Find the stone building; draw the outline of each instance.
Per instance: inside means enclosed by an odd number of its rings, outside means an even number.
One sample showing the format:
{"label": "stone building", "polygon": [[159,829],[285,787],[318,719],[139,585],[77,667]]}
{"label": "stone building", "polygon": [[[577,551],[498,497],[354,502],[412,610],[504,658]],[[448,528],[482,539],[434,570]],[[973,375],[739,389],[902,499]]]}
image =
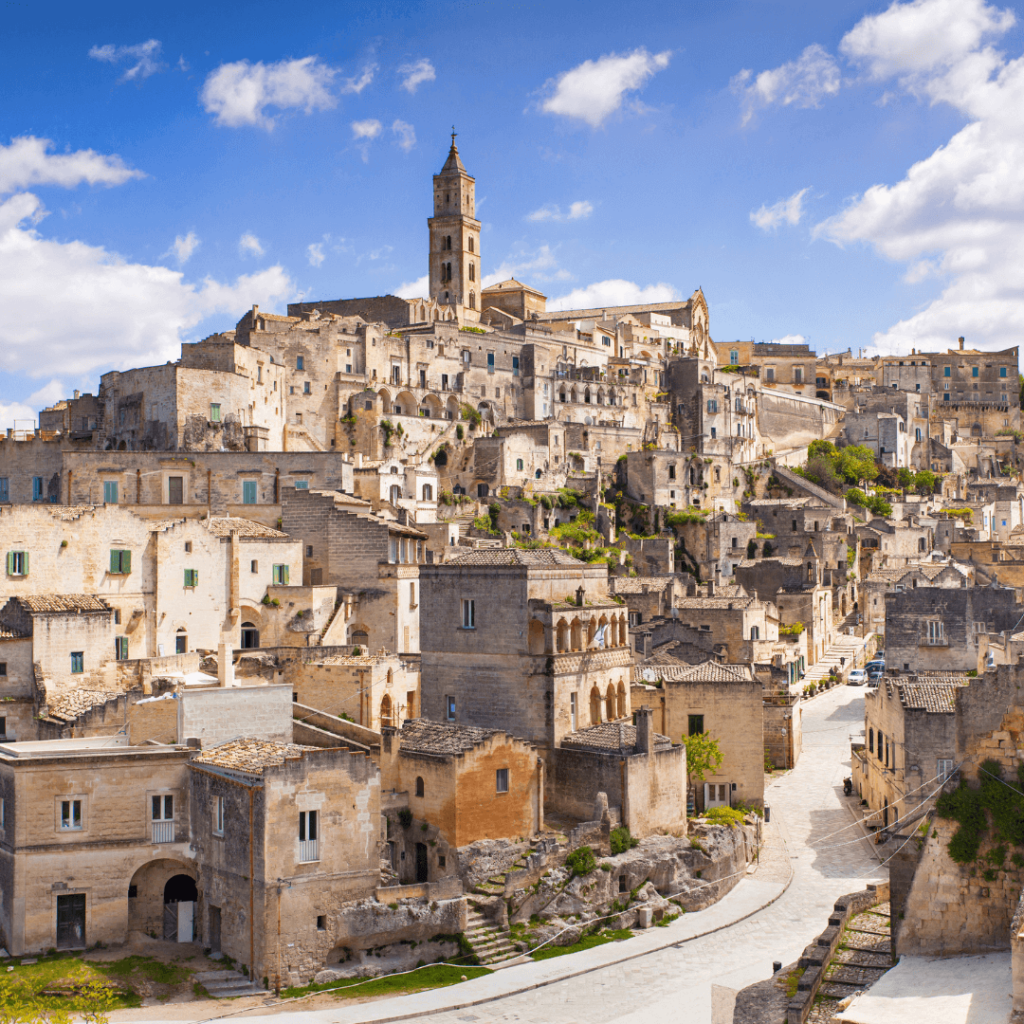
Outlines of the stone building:
{"label": "stone building", "polygon": [[969,586],[973,583],[973,573],[970,566],[950,560],[946,562],[910,562],[904,568],[872,570],[862,582],[860,589],[860,608],[866,631],[884,635],[886,627],[886,594],[899,588],[912,590],[918,587],[934,587],[957,588]]}
{"label": "stone building", "polygon": [[885,593],[886,666],[910,672],[962,672],[983,670],[987,647],[986,633],[1013,632],[1019,624],[1024,611],[1016,590],[997,586],[977,587],[911,586]]}
{"label": "stone building", "polygon": [[707,776],[703,784],[695,783],[695,805],[701,809],[719,806],[733,806],[738,802],[756,806],[763,805],[764,786],[763,687],[746,666],[705,663],[695,665],[663,666],[658,669],[659,686],[648,684],[641,669],[636,671],[633,684],[633,703],[652,707],[655,726],[665,735],[674,739],[706,732],[719,743],[724,758],[717,771]]}
{"label": "stone building", "polygon": [[250,978],[267,978],[274,988],[290,984],[293,977],[307,978],[332,958],[333,950],[350,942],[339,928],[343,905],[372,896],[380,878],[380,772],[367,757],[338,748],[322,749],[251,739],[241,739],[204,751],[188,763],[188,788],[191,811],[191,844],[201,868],[201,894],[197,908],[198,932],[205,944],[247,966]]}
{"label": "stone building", "polygon": [[195,751],[176,746],[128,746],[108,738],[0,744],[0,798],[3,811],[0,850],[0,930],[4,946],[14,955],[122,942],[134,931],[190,942],[196,933],[193,915],[197,900],[197,868],[190,842],[186,763]]}
{"label": "stone building", "polygon": [[[536,834],[543,830],[544,788],[543,763],[532,744],[504,732],[424,719],[406,721],[400,730],[384,730],[380,759],[383,790],[406,794],[414,820],[435,825],[440,837],[456,856],[458,848],[483,839],[502,839]],[[445,849],[427,847],[418,828],[390,836],[391,860],[403,882],[423,882],[433,880],[449,868]]]}
{"label": "stone building", "polygon": [[422,715],[430,719],[511,732],[533,743],[546,761],[564,736],[588,725],[625,718],[631,713],[628,690],[631,663],[625,609],[607,596],[607,565],[583,563],[558,550],[495,550],[461,551],[444,564],[420,565],[422,592],[421,621]]}
{"label": "stone building", "polygon": [[865,744],[854,744],[852,760],[852,777],[854,788],[882,826],[887,827],[932,802],[944,778],[952,773],[956,746],[954,709],[957,690],[972,681],[964,674],[910,676],[883,680],[878,687],[865,694]]}

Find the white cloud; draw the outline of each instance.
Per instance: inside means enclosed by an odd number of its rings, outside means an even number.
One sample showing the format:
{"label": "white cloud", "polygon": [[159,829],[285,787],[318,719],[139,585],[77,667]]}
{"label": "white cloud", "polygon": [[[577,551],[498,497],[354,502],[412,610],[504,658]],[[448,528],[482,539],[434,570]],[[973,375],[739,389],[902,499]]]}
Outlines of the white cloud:
{"label": "white cloud", "polygon": [[428,296],[429,284],[429,275],[425,275],[412,281],[403,283],[393,290],[394,295],[404,298],[422,298]]}
{"label": "white cloud", "polygon": [[277,121],[266,113],[266,108],[273,107],[281,110],[297,108],[309,114],[316,110],[333,108],[337,101],[328,89],[338,70],[321,63],[316,55],[304,58],[267,64],[260,62],[252,64],[246,60],[221,65],[208,75],[200,96],[205,110],[215,116],[215,124],[231,127],[255,125],[271,131]]}
{"label": "white cloud", "polygon": [[841,73],[833,57],[821,45],[813,44],[806,48],[797,60],[786,63],[777,68],[763,71],[755,76],[751,70],[740,71],[730,82],[731,90],[740,95],[743,109],[742,124],[746,125],[752,118],[756,109],[775,104],[805,108],[818,107],[824,98],[838,93],[841,82]]}
{"label": "white cloud", "polygon": [[37,411],[52,405],[66,396],[66,388],[60,380],[54,378],[27,398],[24,402],[0,403],[0,431],[17,426],[27,428],[30,420],[36,426],[38,421]]}
{"label": "white cloud", "polygon": [[430,82],[436,80],[436,71],[430,60],[426,58],[422,58],[417,61],[402,65],[398,68],[398,72],[403,78],[400,86],[411,94],[415,93],[418,87],[425,82]]}
{"label": "white cloud", "polygon": [[194,232],[190,231],[186,236],[177,235],[168,252],[162,254],[165,258],[173,255],[180,267],[187,262],[196,249],[200,246],[201,242]]}
{"label": "white cloud", "polygon": [[157,58],[161,49],[161,43],[154,38],[142,43],[128,46],[116,46],[112,44],[101,46],[93,46],[88,52],[88,57],[112,64],[125,64],[129,65],[121,77],[120,81],[142,80],[164,69],[166,65],[162,64]]}
{"label": "white cloud", "polygon": [[564,215],[557,204],[547,204],[527,215],[526,220],[533,222],[559,222],[586,219],[592,214],[594,207],[589,201],[578,201],[572,203]]}
{"label": "white cloud", "polygon": [[318,267],[325,261],[325,255],[323,251],[323,243],[315,243],[307,246],[307,255],[308,261],[311,266]]}
{"label": "white cloud", "polygon": [[239,238],[239,252],[241,256],[252,256],[259,257],[264,255],[265,250],[259,239],[254,234],[246,232]]}
{"label": "white cloud", "polygon": [[58,242],[42,237],[33,225],[42,209],[39,199],[31,193],[20,193],[0,204],[0,308],[33,310],[31,316],[4,318],[0,323],[0,370],[45,379],[57,365],[65,375],[82,375],[107,367],[123,368],[158,363],[178,357],[186,332],[211,314],[224,314],[232,324],[243,311],[255,302],[268,309],[297,294],[295,284],[280,265],[239,277],[232,283],[207,278],[198,283],[185,282],[182,272],[159,266],[132,263],[107,250],[80,241]]}
{"label": "white cloud", "polygon": [[810,188],[804,188],[786,199],[782,199],[770,206],[763,205],[757,210],[750,213],[750,221],[758,227],[765,231],[773,230],[783,223],[795,225],[800,222],[803,212],[803,198]]}
{"label": "white cloud", "polygon": [[391,126],[391,131],[398,136],[397,143],[406,153],[416,146],[416,138],[414,126],[401,120],[396,119]]}
{"label": "white cloud", "polygon": [[656,72],[669,66],[671,51],[651,54],[643,47],[626,54],[608,54],[596,60],[588,60],[546,84],[553,91],[541,104],[541,109],[545,112],[582,120],[594,127],[599,127],[609,115],[621,108],[625,93],[641,89]]}
{"label": "white cloud", "polygon": [[502,261],[495,271],[483,277],[481,286],[485,288],[513,277],[522,280],[525,275],[536,281],[562,281],[571,279],[572,275],[566,270],[559,268],[555,254],[546,243],[533,251],[521,250]]}
{"label": "white cloud", "polygon": [[82,182],[111,186],[122,184],[130,179],[146,177],[142,172],[126,167],[119,155],[106,156],[89,149],[54,155],[48,152],[54,145],[51,140],[32,136],[13,137],[9,146],[0,145],[0,196],[27,187],[52,184],[71,189]]}
{"label": "white cloud", "polygon": [[[818,225],[815,233],[838,244],[866,243],[888,259],[909,264],[905,280],[912,284],[933,276],[946,283],[942,293],[922,309],[875,336],[875,344],[884,351],[945,347],[958,335],[964,335],[978,348],[999,348],[1017,344],[1024,329],[1024,240],[1019,227],[1024,208],[1024,142],[1019,127],[1024,89],[1024,56],[1009,61],[986,45],[987,36],[1010,28],[1012,16],[978,0],[918,0],[908,4],[895,4],[882,14],[864,19],[843,39],[841,50],[864,63],[874,75],[894,74],[904,90],[952,105],[969,123],[929,156],[912,165],[899,183],[869,187],[840,213]],[[940,26],[945,16],[954,20]]]}
{"label": "white cloud", "polygon": [[369,119],[353,122],[351,126],[354,138],[371,140],[379,136],[382,130],[382,125],[380,121],[375,119]]}
{"label": "white cloud", "polygon": [[377,67],[377,63],[370,63],[365,66],[359,76],[345,79],[341,89],[342,93],[359,95],[373,80]]}
{"label": "white cloud", "polygon": [[777,344],[782,344],[786,345],[793,344],[801,344],[805,342],[806,338],[801,334],[788,334],[779,338],[772,339],[772,343]]}
{"label": "white cloud", "polygon": [[620,279],[610,279],[572,290],[571,292],[548,301],[547,309],[552,311],[608,307],[643,303],[666,302],[680,299],[680,293],[671,285],[660,283],[644,287],[632,282]]}

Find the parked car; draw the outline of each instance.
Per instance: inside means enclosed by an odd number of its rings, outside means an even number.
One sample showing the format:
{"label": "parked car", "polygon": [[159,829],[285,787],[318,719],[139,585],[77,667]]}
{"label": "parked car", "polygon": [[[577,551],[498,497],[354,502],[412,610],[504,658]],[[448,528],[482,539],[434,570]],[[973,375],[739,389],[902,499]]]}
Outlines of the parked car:
{"label": "parked car", "polygon": [[867,680],[867,672],[863,669],[855,669],[850,670],[847,681],[849,685],[864,685]]}

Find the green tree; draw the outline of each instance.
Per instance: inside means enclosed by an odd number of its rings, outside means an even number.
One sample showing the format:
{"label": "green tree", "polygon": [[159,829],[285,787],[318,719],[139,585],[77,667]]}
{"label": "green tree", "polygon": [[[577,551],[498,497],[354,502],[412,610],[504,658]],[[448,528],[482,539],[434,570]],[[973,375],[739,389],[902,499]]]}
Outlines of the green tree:
{"label": "green tree", "polygon": [[724,759],[717,741],[706,732],[697,734],[684,735],[682,739],[687,751],[687,771],[689,777],[704,782],[707,774],[715,774]]}

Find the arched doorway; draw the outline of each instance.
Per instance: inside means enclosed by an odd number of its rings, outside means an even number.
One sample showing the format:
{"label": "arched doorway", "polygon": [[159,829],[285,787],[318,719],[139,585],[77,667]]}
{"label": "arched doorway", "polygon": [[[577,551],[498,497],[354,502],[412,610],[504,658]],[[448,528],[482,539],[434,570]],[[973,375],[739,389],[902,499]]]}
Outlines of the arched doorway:
{"label": "arched doorway", "polygon": [[429,881],[429,872],[427,850],[426,844],[421,843],[416,843],[416,883],[423,883]]}
{"label": "arched doorway", "polygon": [[392,727],[396,724],[393,719],[392,701],[390,695],[386,694],[382,698],[380,706],[380,723],[381,727]]}
{"label": "arched doorway", "polygon": [[175,636],[175,654],[181,654],[188,653],[188,639],[186,630],[182,627],[177,629]]}
{"label": "arched doorway", "polygon": [[254,649],[259,648],[260,644],[259,628],[252,621],[246,621],[242,623],[241,632],[241,643],[240,645],[242,649]]}
{"label": "arched doorway", "polygon": [[198,894],[195,880],[186,874],[177,874],[168,879],[164,886],[163,901],[164,905],[163,926],[163,938],[170,941],[191,942],[195,937],[195,908],[198,901]]}

